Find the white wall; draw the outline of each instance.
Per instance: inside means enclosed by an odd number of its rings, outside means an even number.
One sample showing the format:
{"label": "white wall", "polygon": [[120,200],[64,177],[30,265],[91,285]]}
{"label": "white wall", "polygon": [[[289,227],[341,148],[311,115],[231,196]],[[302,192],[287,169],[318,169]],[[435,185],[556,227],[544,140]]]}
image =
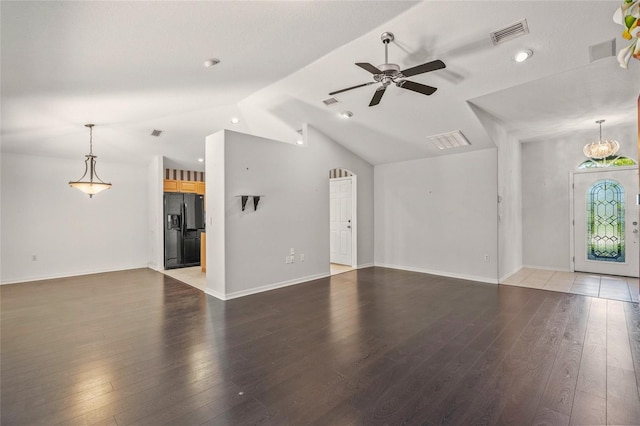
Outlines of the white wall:
{"label": "white wall", "polygon": [[163,201],[164,159],[160,156],[156,156],[149,164],[147,173],[148,187],[147,195],[148,197],[148,215],[147,222],[149,251],[148,256],[148,267],[155,270],[164,270],[164,233]]}
{"label": "white wall", "polygon": [[[224,278],[209,265],[216,261],[207,256],[207,291],[218,297],[229,298],[329,275],[329,170],[338,167],[348,169],[357,175],[358,223],[358,266],[373,265],[373,167],[310,126],[306,130],[305,146],[298,146],[229,131],[222,137],[217,134],[207,138],[207,212],[212,214],[207,230],[207,250],[220,254],[219,239],[224,237],[225,247]],[[254,194],[264,195],[256,212],[250,200],[245,211],[241,212],[241,202],[237,195]],[[224,194],[215,193],[214,167],[224,167]],[[295,264],[284,264],[290,248],[295,248],[296,258]],[[305,254],[305,261],[300,263],[300,254]],[[224,164],[219,164],[223,154]],[[221,219],[224,211],[224,225]]]}
{"label": "white wall", "polygon": [[[225,139],[227,132],[223,130],[207,137],[205,143],[206,165],[205,175],[206,179],[206,194],[205,198],[206,208],[206,292],[219,298],[225,299],[226,271],[225,265],[226,259],[226,241],[225,232],[227,195],[225,191]],[[229,208],[237,208],[238,204],[237,199],[230,199]]]}
{"label": "white wall", "polygon": [[472,109],[497,147],[498,165],[498,276],[501,281],[521,269],[523,264],[522,250],[523,244],[522,228],[521,149],[520,141],[510,135],[504,126],[492,115],[470,103]]}
{"label": "white wall", "polygon": [[[83,158],[71,160],[3,153],[1,172],[1,233],[2,283],[7,283],[141,267],[146,267],[148,258],[147,213],[147,170],[144,166],[98,162],[100,176],[113,184],[112,188],[90,198],[76,189],[69,187],[68,181],[77,179],[84,171]],[[37,261],[32,261],[32,255],[37,255]]]}
{"label": "white wall", "polygon": [[[543,142],[530,142],[522,144],[523,233],[523,262],[525,266],[561,270],[570,270],[570,198],[569,175],[580,164],[586,160],[582,152],[584,144],[598,139],[598,127],[594,124],[593,129],[553,138]],[[616,139],[621,145],[618,154],[632,158],[637,161],[637,125],[628,125],[614,126],[603,126],[603,138]]]}
{"label": "white wall", "polygon": [[[493,283],[497,282],[497,167],[496,148],[465,153],[375,166],[375,265],[400,268]],[[484,255],[489,255],[489,261],[485,262]]]}

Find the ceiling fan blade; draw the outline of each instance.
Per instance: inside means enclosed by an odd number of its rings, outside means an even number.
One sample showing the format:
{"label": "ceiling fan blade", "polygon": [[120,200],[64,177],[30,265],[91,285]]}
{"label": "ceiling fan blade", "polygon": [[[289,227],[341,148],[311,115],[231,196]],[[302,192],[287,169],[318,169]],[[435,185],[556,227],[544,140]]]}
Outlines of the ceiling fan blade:
{"label": "ceiling fan blade", "polygon": [[356,65],[373,74],[382,74],[383,72],[373,65],[369,63],[357,63],[354,65]]}
{"label": "ceiling fan blade", "polygon": [[416,92],[426,95],[430,95],[434,93],[437,89],[437,88],[406,80],[403,80],[395,84],[399,87]]}
{"label": "ceiling fan blade", "polygon": [[371,108],[371,106],[375,106],[379,104],[386,90],[386,86],[381,86],[383,87],[378,88],[374,94],[374,95],[369,105]]}
{"label": "ceiling fan blade", "polygon": [[374,81],[373,82],[369,82],[367,83],[361,84],[347,88],[332,92],[329,93],[330,96],[354,89],[378,83]]}
{"label": "ceiling fan blade", "polygon": [[401,71],[402,75],[408,77],[428,72],[444,68],[447,66],[440,60],[436,60]]}

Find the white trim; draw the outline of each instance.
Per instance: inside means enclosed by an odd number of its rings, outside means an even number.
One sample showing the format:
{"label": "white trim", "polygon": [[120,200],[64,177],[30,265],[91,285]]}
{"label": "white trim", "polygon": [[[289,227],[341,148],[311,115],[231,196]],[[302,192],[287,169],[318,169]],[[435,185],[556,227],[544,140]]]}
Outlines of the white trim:
{"label": "white trim", "polygon": [[362,269],[372,267],[376,266],[375,265],[374,263],[365,263],[367,264],[363,264],[355,266],[356,269]]}
{"label": "white trim", "polygon": [[228,300],[263,292],[285,287],[304,283],[319,279],[328,277],[331,275],[329,271],[324,273],[318,274],[281,282],[266,285],[258,287],[225,294],[222,294],[208,288],[205,289],[205,293],[221,300]]}
{"label": "white trim", "polygon": [[376,263],[375,266],[409,271],[429,274],[447,277],[467,280],[485,283],[490,284],[499,284],[498,280],[494,278],[483,277],[471,275],[459,274],[442,271],[432,270],[427,269],[404,266]]}
{"label": "white trim", "polygon": [[571,170],[569,173],[569,240],[570,245],[569,256],[569,272],[575,272],[575,225],[574,196],[574,176],[577,171]]}
{"label": "white trim", "polygon": [[111,268],[93,270],[83,271],[81,272],[65,273],[50,275],[30,277],[24,278],[17,280],[9,280],[0,282],[0,285],[5,285],[25,283],[29,282],[47,280],[65,278],[86,275],[90,275],[109,272],[114,272],[137,269],[150,269],[145,265],[138,266],[134,266]]}
{"label": "white trim", "polygon": [[515,268],[511,271],[499,278],[499,283],[501,283],[506,279],[512,275],[516,273],[521,270],[524,266],[521,265]]}
{"label": "white trim", "polygon": [[538,266],[536,265],[523,265],[523,268],[533,269],[544,270],[552,271],[565,272],[574,272],[571,268],[561,267]]}
{"label": "white trim", "polygon": [[218,299],[223,301],[226,300],[225,295],[214,290],[207,288],[205,288],[204,293],[208,295],[212,296]]}

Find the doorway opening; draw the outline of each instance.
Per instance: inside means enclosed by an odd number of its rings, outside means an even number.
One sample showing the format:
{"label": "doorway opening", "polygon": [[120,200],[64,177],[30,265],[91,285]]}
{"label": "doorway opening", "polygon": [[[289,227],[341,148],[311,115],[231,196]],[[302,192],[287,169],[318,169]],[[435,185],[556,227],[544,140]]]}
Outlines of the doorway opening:
{"label": "doorway opening", "polygon": [[330,250],[330,269],[331,275],[342,273],[355,269],[357,264],[357,176],[347,169],[336,168],[329,171],[330,222],[329,226]]}

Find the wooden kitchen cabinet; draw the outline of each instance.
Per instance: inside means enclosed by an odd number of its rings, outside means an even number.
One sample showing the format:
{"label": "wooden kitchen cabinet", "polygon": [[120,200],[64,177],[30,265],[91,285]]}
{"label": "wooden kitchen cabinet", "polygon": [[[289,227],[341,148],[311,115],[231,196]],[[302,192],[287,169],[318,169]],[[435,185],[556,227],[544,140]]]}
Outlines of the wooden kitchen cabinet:
{"label": "wooden kitchen cabinet", "polygon": [[199,182],[191,181],[179,181],[179,192],[184,193],[196,193],[197,183]]}
{"label": "wooden kitchen cabinet", "polygon": [[179,181],[175,180],[171,180],[165,179],[164,182],[163,189],[164,187],[164,192],[180,192],[179,189]]}
{"label": "wooden kitchen cabinet", "polygon": [[163,184],[164,192],[192,193],[195,193],[199,195],[205,195],[205,190],[206,186],[205,182],[188,181],[178,180],[173,180],[165,179]]}

